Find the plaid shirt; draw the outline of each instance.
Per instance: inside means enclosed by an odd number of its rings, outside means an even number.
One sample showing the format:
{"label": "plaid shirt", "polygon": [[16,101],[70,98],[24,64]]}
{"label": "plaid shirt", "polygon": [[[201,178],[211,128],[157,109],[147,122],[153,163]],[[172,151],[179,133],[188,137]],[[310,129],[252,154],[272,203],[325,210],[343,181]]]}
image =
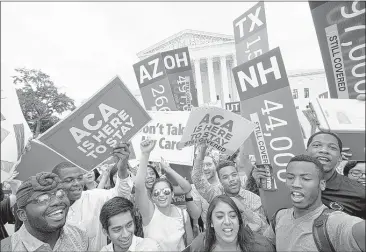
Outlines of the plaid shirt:
{"label": "plaid shirt", "polygon": [[69,225],[65,225],[62,229],[59,238],[56,243],[53,249],[51,249],[50,245],[39,240],[30,234],[27,230],[23,224],[20,229],[11,236],[12,251],[58,251],[62,252],[75,251],[87,251],[89,244],[88,238],[86,233],[80,229],[74,226]]}

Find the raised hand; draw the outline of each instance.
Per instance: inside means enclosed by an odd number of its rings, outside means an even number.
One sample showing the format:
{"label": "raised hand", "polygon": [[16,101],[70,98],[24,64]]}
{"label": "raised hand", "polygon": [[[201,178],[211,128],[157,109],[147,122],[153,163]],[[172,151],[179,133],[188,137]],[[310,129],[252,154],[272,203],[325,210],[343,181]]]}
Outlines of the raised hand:
{"label": "raised hand", "polygon": [[206,143],[201,143],[196,145],[197,150],[196,154],[197,152],[197,158],[201,159],[203,160],[205,156],[206,152],[206,151],[208,147]]}
{"label": "raised hand", "polygon": [[143,141],[142,141],[140,145],[141,151],[144,154],[150,154],[153,149],[154,149],[156,142],[155,140],[152,140],[148,138]]}
{"label": "raised hand", "polygon": [[164,170],[167,174],[168,173],[170,172],[172,168],[170,167],[169,163],[167,163],[165,159],[162,157],[161,156],[160,166],[163,172]]}
{"label": "raised hand", "polygon": [[129,150],[130,145],[129,143],[121,142],[118,146],[114,148],[112,152],[113,156],[118,158],[118,161],[124,161],[128,160],[130,153],[130,148]]}

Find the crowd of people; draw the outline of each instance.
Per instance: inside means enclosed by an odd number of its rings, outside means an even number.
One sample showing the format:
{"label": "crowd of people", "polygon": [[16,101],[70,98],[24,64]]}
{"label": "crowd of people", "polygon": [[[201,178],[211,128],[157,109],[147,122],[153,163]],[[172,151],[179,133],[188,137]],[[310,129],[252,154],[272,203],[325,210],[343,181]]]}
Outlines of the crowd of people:
{"label": "crowd of people", "polygon": [[[202,143],[197,146],[191,174],[192,184],[171,167],[163,158],[159,163],[149,162],[150,154],[155,146],[155,140],[144,139],[140,145],[140,161],[137,167],[131,167],[129,163],[130,148],[128,143],[121,143],[113,151],[114,164],[104,166],[102,170],[85,171],[68,162],[60,163],[49,172],[39,173],[20,183],[13,177],[1,185],[1,251],[101,251],[105,252],[162,251],[261,251],[265,252],[280,251],[365,251],[365,222],[366,212],[365,189],[365,161],[348,160],[341,175],[337,169],[342,161],[342,141],[335,133],[321,131],[312,135],[308,141],[306,152],[291,159],[286,168],[286,185],[289,190],[292,207],[278,210],[273,216],[266,216],[259,193],[261,180],[268,176],[265,170],[249,162],[243,164],[237,153],[232,156],[224,155]],[[185,195],[185,205],[173,205],[174,195]],[[10,237],[4,227],[5,223],[15,223],[15,231]],[[2,190],[8,186],[10,194],[5,197]],[[251,167],[246,167],[246,172],[242,172],[245,165]]]}

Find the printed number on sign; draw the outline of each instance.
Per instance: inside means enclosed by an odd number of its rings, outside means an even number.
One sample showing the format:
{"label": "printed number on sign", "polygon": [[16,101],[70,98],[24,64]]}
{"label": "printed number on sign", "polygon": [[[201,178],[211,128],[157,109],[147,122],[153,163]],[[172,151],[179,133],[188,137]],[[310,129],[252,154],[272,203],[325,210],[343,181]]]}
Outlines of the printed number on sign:
{"label": "printed number on sign", "polygon": [[[293,145],[292,139],[288,137],[282,136],[281,136],[270,139],[270,147],[275,154],[273,158],[273,162],[276,166],[281,167],[286,167],[289,159],[295,156],[293,153],[289,152]],[[264,107],[266,108],[261,108],[262,113],[263,117],[267,115],[269,125],[266,122],[265,126],[267,131],[273,131],[277,128],[282,126],[286,126],[288,124],[286,120],[280,119],[269,115],[271,112],[279,110],[283,108],[283,104],[282,104],[267,100],[264,100]],[[286,178],[281,178],[281,174],[286,172],[286,168],[282,168],[277,173],[277,177],[281,182],[286,182]],[[263,133],[264,136],[271,136],[271,133],[265,132],[267,133]],[[285,132],[287,131],[282,131]]]}
{"label": "printed number on sign", "polygon": [[152,88],[151,90],[152,92],[153,97],[155,98],[155,102],[154,102],[156,106],[158,111],[170,111],[170,108],[163,105],[168,103],[168,98],[165,96],[163,96],[165,89],[163,85],[159,85],[157,89]]}

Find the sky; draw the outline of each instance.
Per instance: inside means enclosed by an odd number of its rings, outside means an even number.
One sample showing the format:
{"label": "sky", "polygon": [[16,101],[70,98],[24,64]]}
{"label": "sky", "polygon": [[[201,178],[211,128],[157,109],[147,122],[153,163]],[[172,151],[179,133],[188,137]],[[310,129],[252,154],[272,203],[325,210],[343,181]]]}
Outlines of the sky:
{"label": "sky", "polygon": [[[132,65],[138,62],[137,53],[183,30],[187,29],[233,35],[232,21],[252,7],[257,2],[92,2],[1,2],[1,82],[11,81],[10,76],[15,74],[14,69],[20,67],[39,69],[48,74],[60,90],[75,100],[75,104],[79,105],[94,94],[114,77],[118,75],[132,92],[138,88]],[[265,2],[265,7],[270,48],[280,47],[287,70],[324,69],[308,2]]]}

